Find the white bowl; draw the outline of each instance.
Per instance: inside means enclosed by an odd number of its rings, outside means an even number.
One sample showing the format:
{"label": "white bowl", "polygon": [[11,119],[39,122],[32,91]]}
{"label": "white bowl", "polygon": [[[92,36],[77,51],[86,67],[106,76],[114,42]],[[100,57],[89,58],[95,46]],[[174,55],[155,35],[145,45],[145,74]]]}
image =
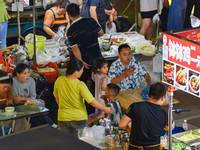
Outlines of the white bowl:
{"label": "white bowl", "polygon": [[175,85],[178,89],[185,90],[186,86],[187,85],[182,85],[176,82],[175,81]]}
{"label": "white bowl", "polygon": [[107,51],[111,50],[110,49],[111,44],[108,42],[102,42],[102,44],[101,45],[103,50]]}
{"label": "white bowl", "polygon": [[16,107],[5,107],[5,112],[9,113],[14,112],[15,108]]}
{"label": "white bowl", "polygon": [[196,75],[192,75],[190,78],[189,83],[190,89],[191,89],[193,93],[198,93],[199,92],[199,88],[198,86],[198,90],[196,91],[192,88],[191,83],[192,78],[196,78],[197,80],[197,76]]}

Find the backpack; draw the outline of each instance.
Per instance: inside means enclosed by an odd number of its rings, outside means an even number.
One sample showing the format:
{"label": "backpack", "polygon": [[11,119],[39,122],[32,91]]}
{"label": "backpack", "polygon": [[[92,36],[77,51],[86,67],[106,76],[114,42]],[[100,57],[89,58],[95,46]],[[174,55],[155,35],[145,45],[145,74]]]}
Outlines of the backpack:
{"label": "backpack", "polygon": [[80,16],[83,17],[90,17],[90,9],[89,0],[83,0],[82,5]]}

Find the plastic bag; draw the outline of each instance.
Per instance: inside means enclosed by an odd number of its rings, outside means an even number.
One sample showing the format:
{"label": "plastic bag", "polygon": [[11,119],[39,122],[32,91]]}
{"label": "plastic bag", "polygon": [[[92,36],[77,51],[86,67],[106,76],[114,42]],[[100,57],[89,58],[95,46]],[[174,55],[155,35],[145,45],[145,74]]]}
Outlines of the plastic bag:
{"label": "plastic bag", "polygon": [[[29,43],[33,43],[34,41],[34,35],[31,33],[29,33],[25,38],[26,42]],[[38,40],[36,34],[35,37],[35,41],[37,41]]]}
{"label": "plastic bag", "polygon": [[51,55],[49,55],[43,51],[42,51],[38,49],[36,51],[36,56],[37,64],[45,64],[50,62],[51,60]]}
{"label": "plastic bag", "polygon": [[190,16],[191,20],[191,25],[193,28],[198,27],[200,26],[200,19],[192,15]]}
{"label": "plastic bag", "polygon": [[93,131],[91,127],[85,127],[82,132],[81,130],[78,132],[82,134],[78,136],[83,137],[94,137]]}
{"label": "plastic bag", "polygon": [[35,111],[42,110],[45,108],[45,104],[44,100],[32,98],[32,96],[30,99],[26,101],[24,105],[25,105],[27,110]]}
{"label": "plastic bag", "polygon": [[105,134],[105,127],[102,126],[98,126],[94,125],[93,124],[92,129],[94,136],[94,138],[97,140],[102,140],[104,138]]}
{"label": "plastic bag", "polygon": [[146,100],[150,99],[149,98],[149,93],[150,87],[146,87],[148,88],[143,89],[141,93],[142,98]]}

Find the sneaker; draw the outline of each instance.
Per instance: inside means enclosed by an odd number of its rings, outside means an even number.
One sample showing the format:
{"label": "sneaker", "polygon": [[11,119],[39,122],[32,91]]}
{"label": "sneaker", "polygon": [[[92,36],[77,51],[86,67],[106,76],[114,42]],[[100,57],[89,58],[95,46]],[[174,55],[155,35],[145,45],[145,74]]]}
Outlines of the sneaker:
{"label": "sneaker", "polygon": [[57,128],[58,126],[54,123],[53,122],[52,127]]}

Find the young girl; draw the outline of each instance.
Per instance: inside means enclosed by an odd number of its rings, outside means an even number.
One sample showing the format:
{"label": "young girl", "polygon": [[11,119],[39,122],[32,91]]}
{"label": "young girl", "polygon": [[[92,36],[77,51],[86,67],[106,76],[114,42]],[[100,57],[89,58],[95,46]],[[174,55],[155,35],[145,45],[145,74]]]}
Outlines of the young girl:
{"label": "young girl", "polygon": [[94,107],[95,107],[104,111],[105,113],[109,114],[113,113],[110,107],[106,107],[100,104],[92,95],[84,82],[79,80],[79,79],[83,72],[83,65],[82,61],[78,60],[73,56],[71,56],[69,61],[67,65],[67,69],[66,76],[62,76],[57,79],[54,85],[54,91],[53,93],[55,97],[55,99],[59,107],[58,112],[58,129],[65,132],[73,135],[78,138],[78,129],[84,128],[87,124],[88,116],[84,100],[88,103]]}
{"label": "young girl", "polygon": [[[14,74],[13,83],[12,88],[11,86],[13,99],[15,105],[19,104],[23,105],[26,101],[32,97],[32,98],[36,98],[36,88],[34,79],[30,77],[29,67],[25,64],[21,63],[17,65],[15,70],[14,71],[13,76]],[[37,116],[31,117],[30,123],[31,121],[31,127],[40,126],[38,125],[48,124],[52,125],[53,123],[53,121],[46,115],[41,115]]]}
{"label": "young girl", "polygon": [[[105,95],[105,90],[108,83],[109,85],[110,81],[110,80],[108,76],[107,77],[108,69],[108,63],[104,58],[100,58],[95,61],[92,74],[92,78],[95,83],[95,97],[101,104],[105,106],[105,102],[104,101],[101,97],[101,96]],[[101,110],[95,109],[95,113],[89,115],[91,116],[88,116],[92,118],[97,116],[103,112]]]}

